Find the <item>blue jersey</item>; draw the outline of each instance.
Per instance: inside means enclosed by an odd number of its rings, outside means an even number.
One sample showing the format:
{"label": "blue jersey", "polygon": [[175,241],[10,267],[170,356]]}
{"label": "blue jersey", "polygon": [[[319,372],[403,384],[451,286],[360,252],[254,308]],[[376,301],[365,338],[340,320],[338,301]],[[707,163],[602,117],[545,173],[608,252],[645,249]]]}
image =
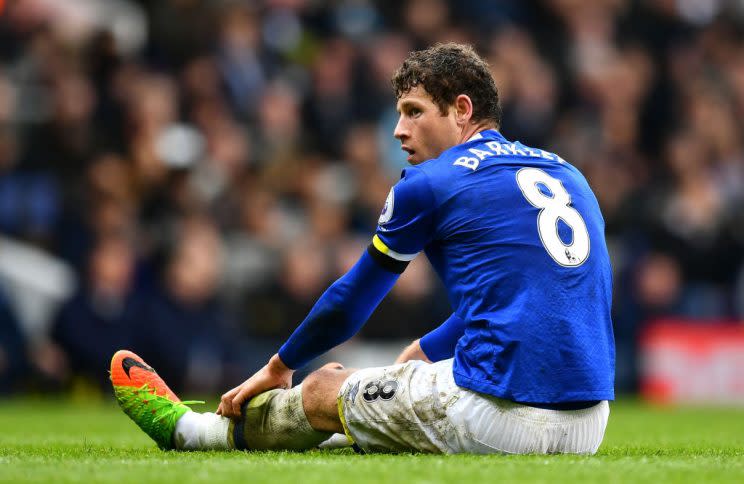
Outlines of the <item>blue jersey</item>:
{"label": "blue jersey", "polygon": [[556,155],[509,141],[495,130],[486,130],[435,158],[404,170],[401,180],[393,187],[381,215],[374,243],[385,253],[399,260],[410,260],[423,250],[446,286],[455,315],[467,323],[456,347],[453,368],[455,380],[459,386],[514,401],[552,403],[614,399],[614,362],[615,354],[611,318],[611,269],[604,236],[604,222],[596,199],[582,173]]}

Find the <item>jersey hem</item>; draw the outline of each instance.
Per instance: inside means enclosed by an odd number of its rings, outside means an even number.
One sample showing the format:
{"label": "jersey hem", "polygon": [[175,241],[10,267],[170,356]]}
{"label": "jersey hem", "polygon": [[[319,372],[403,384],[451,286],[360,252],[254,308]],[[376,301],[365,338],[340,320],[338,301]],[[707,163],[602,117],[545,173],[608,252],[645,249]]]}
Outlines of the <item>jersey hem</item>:
{"label": "jersey hem", "polygon": [[614,401],[615,397],[614,390],[588,391],[577,391],[555,392],[540,393],[536,392],[522,392],[505,389],[496,385],[492,385],[479,380],[475,380],[453,370],[453,374],[455,382],[458,386],[481,393],[516,402],[530,402],[551,404],[578,401],[603,400]]}

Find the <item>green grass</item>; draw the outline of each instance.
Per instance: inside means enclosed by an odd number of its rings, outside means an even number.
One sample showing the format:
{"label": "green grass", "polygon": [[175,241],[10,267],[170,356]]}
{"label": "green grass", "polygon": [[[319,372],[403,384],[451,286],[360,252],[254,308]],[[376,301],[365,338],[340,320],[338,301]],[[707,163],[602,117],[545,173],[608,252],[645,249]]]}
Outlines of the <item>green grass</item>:
{"label": "green grass", "polygon": [[315,451],[302,454],[264,452],[258,453],[162,452],[121,413],[113,402],[84,405],[61,401],[18,400],[0,401],[0,482],[229,482],[291,484],[349,482],[463,482],[470,484],[485,482],[744,482],[744,409],[691,409],[655,408],[627,401],[613,405],[606,438],[598,454],[592,457],[562,456],[495,456],[359,455],[346,451]]}

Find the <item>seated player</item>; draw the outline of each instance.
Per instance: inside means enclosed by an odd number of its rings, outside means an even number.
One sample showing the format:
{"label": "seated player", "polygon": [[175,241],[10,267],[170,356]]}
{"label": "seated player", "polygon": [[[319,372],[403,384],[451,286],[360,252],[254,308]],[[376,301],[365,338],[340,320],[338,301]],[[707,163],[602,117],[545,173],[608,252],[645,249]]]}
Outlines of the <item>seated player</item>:
{"label": "seated player", "polygon": [[[164,449],[304,449],[316,447],[333,433],[343,433],[362,451],[456,453],[595,453],[602,441],[614,392],[614,346],[611,321],[611,270],[604,237],[604,223],[595,196],[579,171],[555,154],[506,140],[500,133],[500,112],[497,89],[486,64],[469,46],[442,44],[410,55],[392,78],[400,117],[394,133],[411,163],[389,195],[370,245],[355,266],[324,293],[297,330],[261,370],[223,395],[216,413],[196,413],[176,398],[154,371],[133,353],[119,351],[113,358],[111,372],[116,396],[126,413]],[[423,250],[447,288],[454,312],[441,326],[406,348],[395,366],[355,370],[329,364],[311,374],[298,387],[291,388],[292,372],[355,334],[412,259]]]}

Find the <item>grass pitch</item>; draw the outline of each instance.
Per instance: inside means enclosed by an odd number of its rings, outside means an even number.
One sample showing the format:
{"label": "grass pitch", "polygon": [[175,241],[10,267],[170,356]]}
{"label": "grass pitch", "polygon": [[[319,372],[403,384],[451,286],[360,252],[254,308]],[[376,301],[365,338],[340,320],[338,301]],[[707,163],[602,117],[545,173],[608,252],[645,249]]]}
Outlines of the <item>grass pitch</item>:
{"label": "grass pitch", "polygon": [[64,401],[0,400],[0,482],[108,482],[120,484],[127,482],[238,482],[283,484],[352,482],[356,484],[370,482],[464,482],[468,483],[499,482],[744,482],[744,409],[682,409],[649,407],[635,402],[623,401],[613,404],[605,441],[595,457],[559,456],[495,456],[357,455],[349,451],[315,451],[299,454],[276,452],[198,452],[184,453],[160,451],[112,402],[82,405]]}

